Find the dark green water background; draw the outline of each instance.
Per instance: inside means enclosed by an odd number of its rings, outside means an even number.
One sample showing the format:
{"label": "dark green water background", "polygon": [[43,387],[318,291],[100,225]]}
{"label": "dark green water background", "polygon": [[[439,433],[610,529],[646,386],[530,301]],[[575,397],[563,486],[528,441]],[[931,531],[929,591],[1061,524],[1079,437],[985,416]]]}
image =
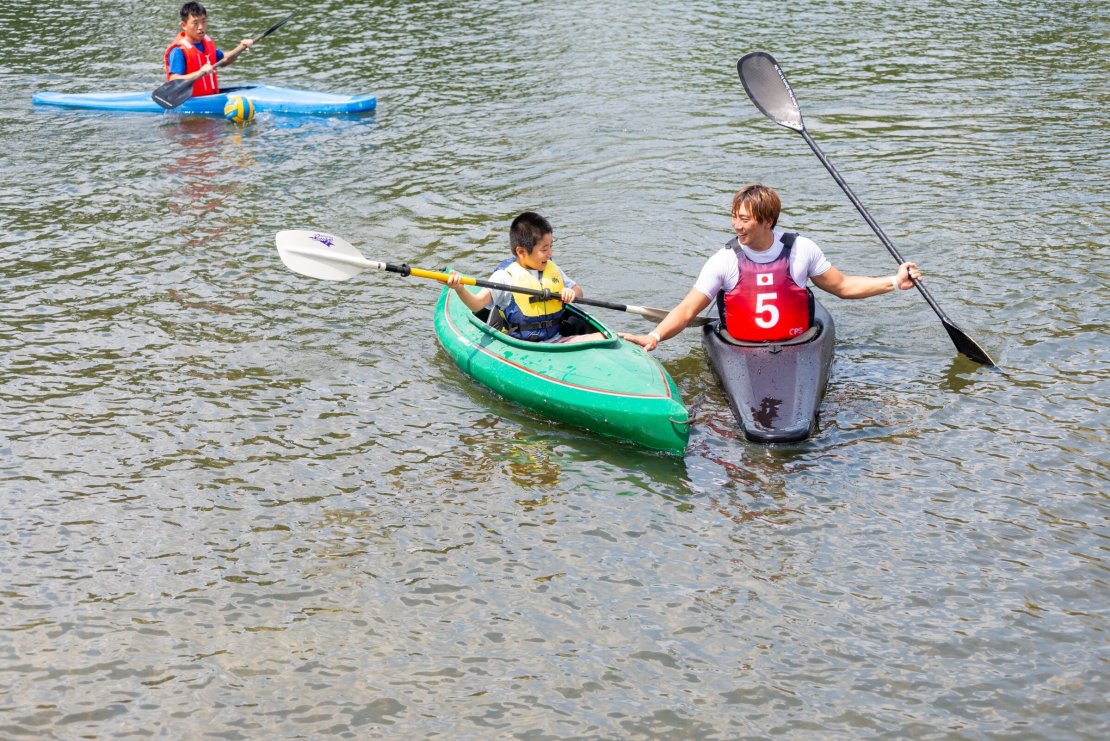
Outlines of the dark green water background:
{"label": "dark green water background", "polygon": [[[1107,635],[1108,166],[1107,7],[1099,2],[499,2],[302,2],[303,13],[222,76],[225,85],[253,81],[380,96],[377,114],[351,119],[258,118],[248,126],[174,116],[75,112],[31,106],[33,91],[142,91],[158,85],[160,56],[176,26],[174,3],[3,1],[0,12],[0,474],[0,736],[48,738],[1105,738],[1110,731]],[[802,445],[765,449],[740,440],[694,331],[666,343],[658,354],[683,391],[695,424],[685,459],[664,458],[540,420],[472,386],[438,349],[430,330],[435,283],[372,273],[336,285],[286,272],[272,247],[278,229],[318,227],[343,236],[372,258],[485,275],[502,256],[510,217],[535,208],[556,224],[556,260],[596,298],[669,308],[687,292],[703,260],[729,237],[728,197],[750,180],[776,185],[786,201],[783,225],[814,237],[845,273],[890,274],[895,264],[799,136],[768,123],[747,100],[734,71],[737,57],[756,48],[773,52],[789,74],[811,132],[902,252],[922,265],[937,302],[1005,367],[989,372],[956,355],[936,316],[915,293],[827,304],[839,323],[838,353],[817,436]],[[225,49],[292,9],[238,1],[210,4],[211,32]],[[619,330],[651,328],[633,315],[604,315]]]}

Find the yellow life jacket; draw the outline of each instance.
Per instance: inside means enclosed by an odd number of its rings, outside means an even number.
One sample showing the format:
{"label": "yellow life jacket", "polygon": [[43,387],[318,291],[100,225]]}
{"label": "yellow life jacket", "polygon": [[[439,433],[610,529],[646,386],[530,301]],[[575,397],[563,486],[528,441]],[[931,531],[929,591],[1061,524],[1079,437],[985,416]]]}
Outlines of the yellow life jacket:
{"label": "yellow life jacket", "polygon": [[[532,341],[544,341],[558,334],[560,321],[563,311],[563,302],[557,298],[545,300],[537,296],[513,293],[509,306],[504,309],[506,325],[510,336]],[[537,290],[547,290],[556,296],[560,296],[564,286],[561,274],[554,262],[549,260],[539,278],[531,271],[518,264],[515,260],[510,259],[497,266],[509,274],[513,286]]]}

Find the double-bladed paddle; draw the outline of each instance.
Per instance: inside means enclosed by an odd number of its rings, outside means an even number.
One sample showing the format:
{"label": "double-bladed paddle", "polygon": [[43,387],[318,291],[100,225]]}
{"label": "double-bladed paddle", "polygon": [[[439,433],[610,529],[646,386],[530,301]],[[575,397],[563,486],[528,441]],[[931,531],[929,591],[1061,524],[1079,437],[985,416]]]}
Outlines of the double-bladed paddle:
{"label": "double-bladed paddle", "polygon": [[[155,90],[151,96],[154,101],[167,110],[180,106],[192,96],[193,87],[196,80],[176,79],[164,83]],[[299,11],[295,11],[276,23],[254,39],[255,43],[261,40],[288,22]],[[215,64],[214,69],[225,66],[232,60],[226,57]]]}
{"label": "double-bladed paddle", "polygon": [[[741,57],[737,64],[739,76],[750,99],[765,116],[781,126],[801,134],[804,139],[893,257],[901,264],[905,261],[877,223],[868,212],[807,131],[796,99],[784,73],[774,58],[766,52],[752,52]],[[940,319],[958,351],[972,360],[985,365],[997,366],[988,354],[944,313],[921,282],[914,281],[915,286]]]}
{"label": "double-bladed paddle", "polygon": [[[275,240],[280,259],[290,270],[307,276],[326,280],[343,281],[353,277],[368,269],[382,270],[402,275],[431,279],[445,284],[450,276],[446,273],[369,260],[363,257],[356,248],[338,236],[309,230],[284,230],[277,233]],[[574,303],[604,308],[635,314],[658,321],[669,313],[664,310],[579,297]],[[527,295],[536,296],[546,300],[560,298],[547,290],[532,289],[463,276],[460,283]],[[696,317],[689,323],[694,326],[704,325],[713,320],[708,317]]]}

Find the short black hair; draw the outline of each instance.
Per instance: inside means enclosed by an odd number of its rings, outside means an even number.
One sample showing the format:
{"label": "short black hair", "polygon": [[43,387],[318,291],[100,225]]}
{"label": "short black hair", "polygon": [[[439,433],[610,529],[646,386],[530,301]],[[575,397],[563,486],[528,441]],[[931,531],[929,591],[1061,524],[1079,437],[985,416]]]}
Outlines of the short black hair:
{"label": "short black hair", "polygon": [[517,247],[524,247],[527,253],[530,255],[535,246],[545,235],[553,233],[553,229],[547,219],[534,212],[524,212],[515,218],[511,224],[509,237],[511,251],[515,256]]}
{"label": "short black hair", "polygon": [[207,13],[206,9],[200,2],[187,2],[182,5],[180,12],[181,21],[187,21],[189,17],[206,17]]}

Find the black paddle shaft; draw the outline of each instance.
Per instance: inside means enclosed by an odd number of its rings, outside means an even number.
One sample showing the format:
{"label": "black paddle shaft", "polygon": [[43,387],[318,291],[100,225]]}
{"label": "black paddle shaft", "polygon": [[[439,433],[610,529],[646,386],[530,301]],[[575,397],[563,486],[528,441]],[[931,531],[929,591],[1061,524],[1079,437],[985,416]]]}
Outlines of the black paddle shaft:
{"label": "black paddle shaft", "polygon": [[[910,277],[914,285],[939,318],[958,351],[974,361],[989,366],[997,365],[984,350],[949,318],[922,283]],[[813,139],[804,127],[800,132],[804,139],[826,168],[843,191],[883,244],[900,265],[906,262],[896,248]]]}
{"label": "black paddle shaft", "polygon": [[[882,243],[900,265],[906,261],[867,210],[804,127],[800,132],[804,139],[861,215],[879,238]],[[910,278],[929,304],[943,321],[949,321],[947,316],[934,300],[922,284]]]}
{"label": "black paddle shaft", "polygon": [[[784,73],[772,56],[764,52],[754,52],[741,57],[737,64],[738,73],[749,98],[764,115],[780,125],[800,134],[892,256],[901,264],[905,262],[899,252],[810,135],[806,128],[795,96]],[[911,278],[913,284],[940,319],[958,351],[972,360],[992,367],[997,365],[986,352],[945,314],[922,283]]]}

